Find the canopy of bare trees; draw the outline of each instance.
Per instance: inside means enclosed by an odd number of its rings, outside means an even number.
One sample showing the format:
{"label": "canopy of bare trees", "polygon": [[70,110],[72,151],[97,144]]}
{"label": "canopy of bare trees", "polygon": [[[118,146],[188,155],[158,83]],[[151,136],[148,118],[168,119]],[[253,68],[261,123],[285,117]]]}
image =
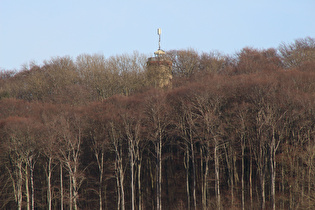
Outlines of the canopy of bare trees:
{"label": "canopy of bare trees", "polygon": [[233,56],[225,56],[219,53],[199,53],[191,49],[170,51],[168,55],[173,63],[173,89],[163,90],[151,88],[146,77],[146,56],[137,53],[106,58],[101,55],[79,55],[75,61],[68,57],[57,57],[45,62],[42,66],[33,65],[19,72],[0,71],[0,209],[7,209],[166,209],[315,209],[315,40],[309,37],[290,44],[283,43],[278,49],[261,50],[250,48],[244,48]]}

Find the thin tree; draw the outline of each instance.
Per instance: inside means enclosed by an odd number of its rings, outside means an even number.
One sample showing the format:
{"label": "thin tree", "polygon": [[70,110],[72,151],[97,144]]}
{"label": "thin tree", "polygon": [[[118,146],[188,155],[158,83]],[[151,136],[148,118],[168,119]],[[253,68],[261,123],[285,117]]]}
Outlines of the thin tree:
{"label": "thin tree", "polygon": [[165,137],[166,139],[166,130],[169,123],[168,107],[166,105],[166,98],[163,92],[154,92],[145,98],[145,115],[148,133],[148,137],[153,143],[155,148],[156,162],[156,206],[157,210],[162,210],[162,149],[164,142]]}
{"label": "thin tree", "polygon": [[60,160],[65,166],[69,174],[70,178],[70,206],[73,204],[74,209],[77,210],[78,209],[79,189],[84,179],[83,171],[80,170],[80,161],[81,149],[83,130],[82,120],[78,114],[72,113],[71,115],[69,112],[69,115],[65,114],[61,116],[60,121],[60,125],[59,142],[59,146]]}
{"label": "thin tree", "polygon": [[215,172],[215,190],[217,209],[221,209],[221,203],[220,180],[220,148],[222,145],[221,139],[222,133],[222,126],[224,125],[221,120],[222,114],[222,107],[224,104],[223,97],[218,94],[219,89],[214,89],[206,88],[206,90],[200,94],[195,96],[196,105],[195,106],[198,111],[199,115],[199,120],[202,126],[203,125],[206,132],[206,141],[211,141],[211,145],[213,146],[214,164]]}

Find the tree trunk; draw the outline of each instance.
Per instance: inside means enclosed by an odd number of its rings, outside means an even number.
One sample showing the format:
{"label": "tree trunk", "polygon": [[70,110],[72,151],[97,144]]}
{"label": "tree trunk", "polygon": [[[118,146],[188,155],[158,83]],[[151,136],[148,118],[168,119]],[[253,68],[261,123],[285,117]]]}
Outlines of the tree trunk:
{"label": "tree trunk", "polygon": [[26,162],[25,167],[25,186],[26,192],[27,206],[27,210],[30,210],[30,199],[29,184],[29,176],[28,171],[29,173],[28,165]]}
{"label": "tree trunk", "polygon": [[69,186],[69,207],[70,205],[69,209],[72,210],[73,200],[73,192],[72,181],[72,177],[70,173],[69,176],[69,183],[70,181]]}
{"label": "tree trunk", "polygon": [[[281,194],[284,198],[285,192],[285,186],[284,179],[285,181],[284,174],[284,159],[282,155],[281,164],[282,162],[281,169]],[[281,201],[281,209],[284,209],[284,203],[285,203],[283,199]]]}
{"label": "tree trunk", "polygon": [[116,144],[115,148],[116,152],[116,160],[115,167],[116,171],[117,189],[118,198],[117,205],[117,209],[120,210],[118,209],[124,210],[125,208],[125,204],[124,187],[124,173],[123,169],[122,156],[121,158],[122,153],[121,148],[120,150]]}
{"label": "tree trunk", "polygon": [[242,170],[241,181],[241,189],[242,205],[242,210],[245,210],[245,193],[244,178],[245,169],[243,168],[245,168],[244,163],[244,153],[245,145],[243,137],[241,139],[242,143],[241,141],[242,146],[241,144],[242,161],[241,166]]}
{"label": "tree trunk", "polygon": [[264,175],[262,172],[260,175],[261,191],[261,209],[265,209],[265,180]]}
{"label": "tree trunk", "polygon": [[234,207],[234,183],[233,172],[229,172],[232,174],[230,174],[231,178],[231,190],[230,188],[231,192],[231,206]]}
{"label": "tree trunk", "polygon": [[193,196],[194,206],[194,210],[196,210],[197,207],[196,202],[196,176],[195,161],[194,150],[194,146],[191,138],[190,142],[190,146],[192,159],[192,163],[193,177]]}
{"label": "tree trunk", "polygon": [[227,167],[229,175],[228,174],[230,181],[230,185],[231,201],[231,207],[235,206],[234,205],[234,181],[232,165],[233,165],[232,154],[231,156],[232,150],[231,145],[229,145],[228,150],[226,144],[224,144],[225,155]]}
{"label": "tree trunk", "polygon": [[139,158],[138,171],[138,200],[139,210],[142,210],[142,198],[141,183],[141,161]]}
{"label": "tree trunk", "polygon": [[162,186],[162,135],[161,137],[162,133],[163,132],[159,131],[159,137],[156,148],[157,152],[157,210],[161,210],[162,208],[161,190]]}
{"label": "tree trunk", "polygon": [[253,159],[252,154],[253,156],[252,152],[252,148],[250,146],[250,155],[249,170],[249,183],[250,199],[250,206],[252,210],[253,208],[253,191],[252,176],[252,169],[253,163],[252,165],[253,160],[251,159]]}
{"label": "tree trunk", "polygon": [[289,203],[290,209],[293,209],[293,201],[292,190],[292,186],[290,183],[289,188],[289,196],[290,194],[289,199]]}
{"label": "tree trunk", "polygon": [[[311,173],[313,169],[312,168],[313,163],[312,162],[314,161],[312,161],[314,157],[315,153],[311,151],[311,155],[309,155],[308,162],[308,206],[311,210],[311,186],[313,182],[312,183],[311,177]],[[311,148],[312,148],[311,141],[310,130],[308,130],[308,147]]]}
{"label": "tree trunk", "polygon": [[300,176],[302,181],[301,182],[301,191],[300,189],[301,193],[301,206],[304,206],[305,192],[304,193],[305,187],[305,181],[303,181],[305,177],[305,172],[303,168],[302,167],[301,174]]}
{"label": "tree trunk", "polygon": [[209,166],[209,162],[210,156],[208,153],[206,156],[205,168],[204,177],[204,190],[205,188],[204,195],[204,199],[205,203],[204,204],[205,210],[206,210],[208,206],[207,207],[207,202],[208,186],[208,178]]}
{"label": "tree trunk", "polygon": [[308,206],[311,210],[311,184],[314,182],[311,180],[312,164],[312,159],[315,158],[310,155],[308,162],[309,162],[308,173]]}
{"label": "tree trunk", "polygon": [[237,157],[235,150],[233,151],[231,146],[231,150],[233,154],[233,159],[232,157],[233,164],[233,168],[234,172],[233,173],[235,186],[236,185],[239,183],[239,177],[236,165]]}
{"label": "tree trunk", "polygon": [[118,165],[119,165],[117,169],[118,171],[117,179],[118,197],[117,209],[119,210],[119,209],[123,210],[125,209],[124,192],[124,179],[123,170],[119,159]]}
{"label": "tree trunk", "polygon": [[159,208],[157,209],[162,210],[162,191],[161,193],[162,189],[162,140],[160,137],[159,148],[159,179],[158,184],[159,182]]}
{"label": "tree trunk", "polygon": [[[264,157],[263,156],[263,151],[259,151],[260,153],[260,163],[259,163],[260,165],[258,170],[259,172],[260,184],[261,192],[260,197],[261,195],[261,209],[265,209],[265,201],[266,203],[265,194],[265,164],[266,162]],[[263,148],[259,149],[262,150],[262,149]]]}
{"label": "tree trunk", "polygon": [[125,203],[124,188],[124,174],[122,166],[122,160],[119,161],[121,162],[120,165],[121,165],[119,169],[119,173],[120,179],[119,177],[120,182],[121,194],[121,210],[125,210]]}
{"label": "tree trunk", "polygon": [[129,142],[130,145],[129,146],[130,163],[131,180],[131,210],[134,210],[135,208],[135,189],[134,172],[134,164],[135,164],[133,151],[132,151],[133,149],[131,144],[133,143]]}
{"label": "tree trunk", "polygon": [[31,191],[31,209],[34,210],[35,206],[33,205],[35,205],[34,198],[35,200],[34,195],[35,197],[34,188],[34,167],[33,158],[30,158],[29,163],[30,161],[30,175]]}
{"label": "tree trunk", "polygon": [[22,163],[20,160],[17,164],[18,169],[18,173],[17,188],[17,198],[18,210],[21,210],[22,208],[22,183],[23,179],[22,172]]}
{"label": "tree trunk", "polygon": [[214,151],[215,167],[215,191],[217,203],[217,209],[221,210],[221,206],[220,191],[220,186],[219,165],[219,157],[217,153],[218,153],[218,141],[215,137],[214,142]]}
{"label": "tree trunk", "polygon": [[52,162],[52,158],[50,156],[48,159],[47,174],[47,183],[48,187],[47,192],[47,196],[48,210],[51,210],[52,208],[52,200],[51,185],[51,177],[52,173],[51,169],[52,170],[51,166]]}
{"label": "tree trunk", "polygon": [[[99,209],[102,210],[103,206],[102,199],[102,185],[103,181],[104,165],[104,152],[102,151],[100,152],[101,154],[98,153],[98,151],[95,151],[95,156],[97,161],[99,172],[99,193],[98,191],[99,197]],[[100,158],[99,156],[100,154]]]}
{"label": "tree trunk", "polygon": [[[207,208],[207,182],[208,164],[208,155],[203,153],[203,149],[204,148],[200,147],[200,151],[201,159],[200,168],[202,179],[201,192],[202,190],[202,206],[203,210],[206,210]],[[205,169],[203,166],[205,163]],[[207,156],[204,158],[205,154]]]}
{"label": "tree trunk", "polygon": [[117,184],[117,194],[118,192],[117,209],[119,210],[121,207],[121,210],[123,210],[125,209],[125,205],[124,186],[124,174],[123,163],[122,154],[123,156],[122,149],[121,140],[118,133],[116,132],[115,125],[114,123],[111,123],[111,133],[112,143],[114,147],[115,151],[116,158],[115,163],[115,169]]}
{"label": "tree trunk", "polygon": [[116,177],[117,193],[117,210],[120,210],[121,204],[121,199],[120,190],[121,190],[120,186],[120,182],[119,169],[117,160],[116,159],[115,167]]}
{"label": "tree trunk", "polygon": [[205,209],[204,198],[204,176],[203,161],[204,161],[203,158],[203,154],[202,147],[200,147],[200,171],[202,183],[201,186],[201,196],[202,204],[202,208]]}
{"label": "tree trunk", "polygon": [[78,200],[78,184],[76,174],[76,167],[75,169],[75,173],[71,174],[73,175],[72,179],[73,185],[72,183],[73,195],[73,200],[74,210],[77,210],[78,208],[77,202]]}
{"label": "tree trunk", "polygon": [[271,141],[270,152],[270,159],[271,181],[271,199],[272,209],[275,210],[276,206],[275,205],[275,184],[276,168],[276,164],[275,155],[276,149],[275,140],[274,131],[273,129],[272,143]]}
{"label": "tree trunk", "polygon": [[63,165],[64,164],[60,163],[60,197],[61,195],[60,202],[60,209],[63,210],[64,195],[63,192]]}
{"label": "tree trunk", "polygon": [[99,206],[100,210],[102,210],[102,205],[103,207],[102,200],[102,182],[103,184],[102,180],[103,181],[104,163],[103,164],[104,160],[104,154],[105,153],[101,152],[101,158],[99,170],[100,170],[99,185]]}
{"label": "tree trunk", "polygon": [[105,206],[105,210],[107,210],[108,209],[107,204],[107,193],[106,195],[107,189],[107,184],[105,184],[104,189],[104,196]]}
{"label": "tree trunk", "polygon": [[187,209],[190,210],[190,191],[189,176],[189,160],[190,162],[189,154],[189,150],[187,145],[186,150],[186,159],[185,163],[186,173],[186,183],[187,199]]}

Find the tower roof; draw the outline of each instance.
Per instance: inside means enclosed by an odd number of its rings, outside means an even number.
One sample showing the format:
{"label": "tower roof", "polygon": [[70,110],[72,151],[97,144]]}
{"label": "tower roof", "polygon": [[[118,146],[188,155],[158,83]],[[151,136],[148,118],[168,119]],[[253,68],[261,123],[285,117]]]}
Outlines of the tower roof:
{"label": "tower roof", "polygon": [[160,49],[159,49],[153,53],[157,56],[165,55],[165,51],[164,51]]}

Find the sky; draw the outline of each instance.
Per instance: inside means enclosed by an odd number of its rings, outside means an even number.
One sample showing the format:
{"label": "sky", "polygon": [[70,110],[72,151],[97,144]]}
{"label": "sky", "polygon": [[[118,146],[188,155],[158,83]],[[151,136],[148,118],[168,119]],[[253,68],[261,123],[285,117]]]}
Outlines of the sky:
{"label": "sky", "polygon": [[106,57],[125,54],[131,54],[135,51],[151,56],[158,47],[158,40],[157,29],[161,27],[161,48],[166,51],[171,50],[193,49],[199,52],[209,53],[215,51],[228,55],[233,55],[245,47],[252,47],[258,49],[277,48],[282,43],[293,43],[295,39],[310,37],[315,38],[315,0],[0,0],[0,70],[20,70],[23,66],[33,63],[40,65],[55,57],[69,56],[75,60],[79,54],[101,54]]}

